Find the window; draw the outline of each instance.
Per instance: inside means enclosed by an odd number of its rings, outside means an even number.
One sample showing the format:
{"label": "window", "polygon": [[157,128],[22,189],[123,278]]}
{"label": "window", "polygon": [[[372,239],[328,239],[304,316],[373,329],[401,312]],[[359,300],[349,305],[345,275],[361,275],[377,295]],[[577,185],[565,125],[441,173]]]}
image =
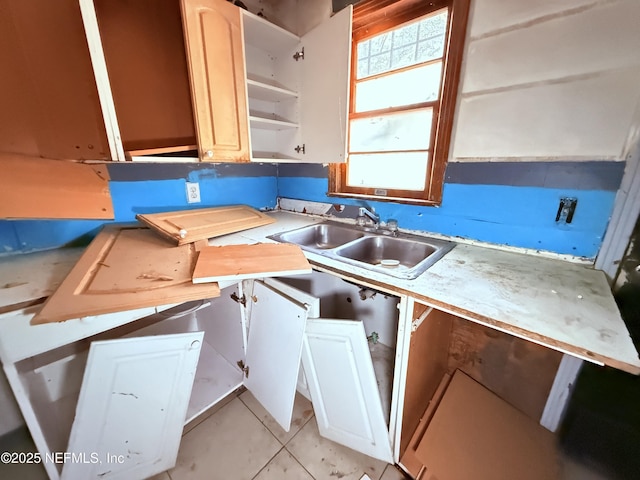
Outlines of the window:
{"label": "window", "polygon": [[346,164],[335,164],[330,166],[330,195],[368,198],[409,203],[437,204],[441,202],[445,170],[448,156],[469,5],[469,0],[364,0],[354,7],[348,158]]}

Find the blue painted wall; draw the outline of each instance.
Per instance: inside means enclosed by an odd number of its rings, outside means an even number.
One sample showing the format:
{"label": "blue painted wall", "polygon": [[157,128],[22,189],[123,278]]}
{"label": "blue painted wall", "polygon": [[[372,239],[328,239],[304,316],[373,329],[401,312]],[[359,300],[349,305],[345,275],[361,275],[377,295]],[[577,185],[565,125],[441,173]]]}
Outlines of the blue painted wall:
{"label": "blue painted wall", "polygon": [[[412,206],[390,202],[366,202],[377,210],[383,220],[396,219],[401,227],[499,244],[566,254],[594,259],[601,245],[624,169],[624,162],[585,162],[581,164],[571,162],[569,166],[548,162],[515,165],[479,164],[451,164],[447,174],[441,207]],[[328,184],[326,168],[320,171],[304,166],[280,168],[278,183],[278,195],[282,197],[347,205],[363,205],[362,201],[327,196]],[[571,224],[558,224],[555,220],[561,197],[577,197],[578,205]]]}
{"label": "blue painted wall", "polygon": [[[518,163],[450,164],[447,170],[443,201],[440,207],[413,206],[389,202],[369,202],[380,214],[383,220],[396,219],[402,228],[432,232],[497,244],[535,249],[593,259],[600,248],[624,169],[624,162],[528,162]],[[268,210],[276,207],[278,197],[361,206],[363,201],[327,197],[328,184],[326,167],[315,165],[222,164],[218,165],[186,164],[115,164],[109,166],[111,192],[116,222],[135,222],[135,214],[234,204],[246,204],[258,209]],[[71,220],[25,220],[21,221],[0,221],[0,255],[48,249],[75,243],[87,243],[100,229],[103,221]],[[578,205],[572,223],[568,225],[556,224],[555,219],[560,197],[578,197]],[[185,181],[200,182],[202,203],[186,204]]]}
{"label": "blue painted wall", "polygon": [[[174,210],[236,204],[246,204],[258,209],[274,209],[277,204],[277,169],[274,165],[250,164],[229,166],[225,165],[151,164],[135,165],[109,165],[111,180],[109,185],[112,198],[116,222],[133,222],[137,213],[151,213]],[[0,224],[0,255],[50,249],[66,245],[87,244],[105,222],[94,220],[2,220]],[[201,203],[193,204],[186,203],[185,181],[200,182]]]}

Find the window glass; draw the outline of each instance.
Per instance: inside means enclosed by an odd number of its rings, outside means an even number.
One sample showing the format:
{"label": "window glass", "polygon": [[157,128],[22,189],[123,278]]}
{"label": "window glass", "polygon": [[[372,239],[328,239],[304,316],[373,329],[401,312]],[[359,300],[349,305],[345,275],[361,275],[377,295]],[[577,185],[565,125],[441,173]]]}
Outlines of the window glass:
{"label": "window glass", "polygon": [[439,95],[441,77],[442,61],[388,75],[365,80],[356,84],[355,97],[355,111],[360,112],[401,106],[437,100]]}
{"label": "window glass", "polygon": [[405,150],[428,150],[430,141],[432,114],[432,108],[411,111],[406,111],[351,120],[350,140],[349,151],[354,152],[400,151]]}
{"label": "window glass", "polygon": [[444,42],[447,23],[447,10],[438,14],[430,16],[421,20],[373,37],[359,43],[357,47],[357,79],[362,79],[370,76],[413,65],[442,57],[444,49]]}
{"label": "window glass", "polygon": [[376,188],[383,189],[397,189],[419,191],[424,190],[428,164],[428,151],[420,152],[398,152],[367,154],[350,154],[347,172],[347,185],[354,187]]}

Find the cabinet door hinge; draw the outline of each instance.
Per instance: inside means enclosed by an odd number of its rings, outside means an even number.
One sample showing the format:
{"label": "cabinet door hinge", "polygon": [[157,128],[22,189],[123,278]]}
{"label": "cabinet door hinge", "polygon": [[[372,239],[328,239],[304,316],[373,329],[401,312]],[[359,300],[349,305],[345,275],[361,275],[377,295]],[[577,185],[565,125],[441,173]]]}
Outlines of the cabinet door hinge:
{"label": "cabinet door hinge", "polygon": [[305,151],[305,144],[302,144],[302,146],[298,145],[293,149],[299,154],[301,153],[303,154],[307,153]]}
{"label": "cabinet door hinge", "polygon": [[239,298],[235,291],[230,296],[231,299],[240,304],[246,307],[246,298],[244,294],[240,297]]}
{"label": "cabinet door hinge", "polygon": [[238,367],[241,369],[247,379],[249,376],[249,366],[245,365],[243,360],[239,360],[237,363]]}
{"label": "cabinet door hinge", "polygon": [[304,48],[303,46],[301,50],[294,53],[293,57],[296,61],[300,60],[304,60]]}

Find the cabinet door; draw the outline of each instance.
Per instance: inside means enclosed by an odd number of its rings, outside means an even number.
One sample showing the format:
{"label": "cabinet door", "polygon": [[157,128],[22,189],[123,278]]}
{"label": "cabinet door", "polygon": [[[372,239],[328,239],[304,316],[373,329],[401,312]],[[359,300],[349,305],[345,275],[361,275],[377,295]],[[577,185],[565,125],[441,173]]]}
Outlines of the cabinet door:
{"label": "cabinet door", "polygon": [[305,146],[305,154],[302,161],[317,163],[337,163],[346,161],[349,102],[349,85],[350,81],[352,6],[350,5],[302,37],[302,44],[304,51],[301,86],[301,119],[302,139]]}
{"label": "cabinet door", "polygon": [[93,342],[91,344],[67,451],[76,456],[64,463],[62,479],[145,478],[171,468],[175,464],[204,332],[189,333]]}
{"label": "cabinet door", "polygon": [[320,433],[324,437],[376,458],[393,463],[392,453],[387,424],[384,417],[381,401],[364,327],[362,322],[353,320],[309,319],[307,322],[302,361]]}
{"label": "cabinet door", "polygon": [[252,301],[247,346],[244,385],[282,427],[285,431],[289,431],[293,409],[305,326],[307,318],[307,309],[304,304],[297,302],[259,281],[255,281],[252,295],[248,296]]}
{"label": "cabinet door", "polygon": [[193,105],[200,159],[206,161],[250,161],[250,154],[247,97],[245,81],[245,65],[241,22],[239,8],[228,2],[217,0],[182,0],[181,3],[186,50],[189,69]]}

